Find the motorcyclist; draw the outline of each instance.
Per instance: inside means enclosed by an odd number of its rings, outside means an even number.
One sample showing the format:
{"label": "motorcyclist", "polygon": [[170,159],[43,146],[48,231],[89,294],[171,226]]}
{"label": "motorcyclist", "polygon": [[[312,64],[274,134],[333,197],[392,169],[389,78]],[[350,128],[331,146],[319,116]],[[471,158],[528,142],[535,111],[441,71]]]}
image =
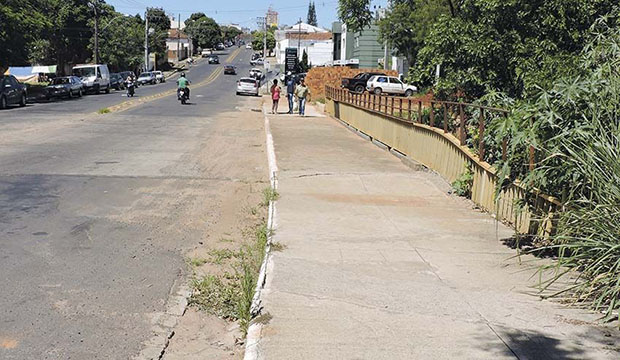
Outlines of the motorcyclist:
{"label": "motorcyclist", "polygon": [[181,73],[181,74],[178,80],[177,81],[178,87],[177,92],[185,91],[188,101],[190,97],[190,90],[188,86],[191,82],[185,77],[185,73]]}
{"label": "motorcyclist", "polygon": [[135,84],[136,84],[134,75],[130,73],[125,82],[126,83],[127,93],[128,96],[133,96],[133,94],[135,91]]}

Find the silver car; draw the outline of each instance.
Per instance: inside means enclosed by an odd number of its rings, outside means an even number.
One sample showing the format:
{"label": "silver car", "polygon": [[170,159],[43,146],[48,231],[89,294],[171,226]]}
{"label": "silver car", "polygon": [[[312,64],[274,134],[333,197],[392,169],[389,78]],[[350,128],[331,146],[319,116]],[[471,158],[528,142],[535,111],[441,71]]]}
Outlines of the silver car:
{"label": "silver car", "polygon": [[153,71],[154,76],[155,74],[156,82],[162,83],[166,81],[165,77],[162,71]]}
{"label": "silver car", "polygon": [[244,78],[239,79],[237,83],[237,88],[236,93],[237,95],[244,94],[250,94],[255,96],[259,96],[260,81],[256,79],[247,77],[242,77]]}

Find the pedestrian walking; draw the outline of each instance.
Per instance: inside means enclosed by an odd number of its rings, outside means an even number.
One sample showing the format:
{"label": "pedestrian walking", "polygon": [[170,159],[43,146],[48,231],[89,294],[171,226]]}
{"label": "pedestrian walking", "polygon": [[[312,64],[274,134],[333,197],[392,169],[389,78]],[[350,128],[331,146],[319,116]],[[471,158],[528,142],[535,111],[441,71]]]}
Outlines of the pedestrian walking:
{"label": "pedestrian walking", "polygon": [[289,73],[288,71],[286,80],[287,92],[287,97],[289,108],[288,114],[293,114],[294,104],[294,96],[296,85],[292,75],[290,71]]}
{"label": "pedestrian walking", "polygon": [[278,105],[280,97],[281,89],[279,85],[278,87],[278,81],[277,79],[273,81],[273,85],[271,87],[272,107],[272,114],[277,114],[278,112]]}
{"label": "pedestrian walking", "polygon": [[301,116],[305,116],[305,106],[307,98],[311,95],[309,89],[306,85],[305,83],[305,79],[302,78],[299,85],[296,87],[295,92],[295,96],[298,98],[299,102],[299,113]]}

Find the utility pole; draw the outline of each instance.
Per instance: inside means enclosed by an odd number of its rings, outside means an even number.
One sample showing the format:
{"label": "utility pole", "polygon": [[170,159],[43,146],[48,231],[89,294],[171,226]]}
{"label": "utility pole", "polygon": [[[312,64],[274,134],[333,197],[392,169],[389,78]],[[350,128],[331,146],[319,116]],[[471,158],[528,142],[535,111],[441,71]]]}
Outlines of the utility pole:
{"label": "utility pole", "polygon": [[181,24],[180,19],[181,15],[179,12],[178,24],[177,33],[178,37],[177,38],[177,63],[179,63],[181,59],[180,56],[180,33],[181,29],[180,28]]}
{"label": "utility pole", "polygon": [[[298,35],[298,50],[297,54],[298,58],[301,58],[300,48],[301,38],[301,29],[302,19],[300,16],[299,20]],[[299,61],[301,61],[300,59]]]}
{"label": "utility pole", "polygon": [[265,17],[264,26],[264,32],[263,51],[263,64],[265,72],[266,75],[267,69],[267,17]]}
{"label": "utility pole", "polygon": [[145,41],[144,50],[145,50],[144,57],[145,63],[144,72],[148,71],[149,57],[148,40],[149,30],[148,9],[147,7],[145,14]]}
{"label": "utility pole", "polygon": [[94,60],[95,64],[99,64],[99,37],[98,20],[99,16],[98,9],[98,0],[93,0],[93,1],[89,3],[93,8],[95,17],[94,18],[94,38],[95,36],[94,43],[95,41],[94,48]]}

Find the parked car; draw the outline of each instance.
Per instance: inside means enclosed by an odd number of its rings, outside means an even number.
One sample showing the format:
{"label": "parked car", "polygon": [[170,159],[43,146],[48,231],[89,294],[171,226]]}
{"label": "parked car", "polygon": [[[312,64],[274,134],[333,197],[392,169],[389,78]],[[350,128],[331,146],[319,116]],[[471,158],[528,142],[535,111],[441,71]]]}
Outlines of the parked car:
{"label": "parked car", "polygon": [[250,44],[246,44],[246,49],[252,49],[252,45]]}
{"label": "parked car", "polygon": [[27,93],[25,85],[21,84],[13,75],[4,75],[0,74],[0,109],[3,109],[12,104],[18,104],[22,107],[26,105],[27,99]]}
{"label": "parked car", "polygon": [[87,92],[100,93],[101,91],[110,92],[110,73],[106,64],[90,64],[88,65],[80,65],[73,67],[72,74],[80,79],[84,86],[84,91]]}
{"label": "parked car", "polygon": [[224,50],[225,48],[224,44],[222,43],[218,43],[216,49],[219,50]]}
{"label": "parked car", "polygon": [[110,85],[112,89],[119,90],[119,91],[124,89],[124,80],[120,73],[113,73],[111,74],[110,75]]}
{"label": "parked car", "polygon": [[135,77],[135,73],[134,75],[133,71],[123,71],[118,74],[122,77],[123,82],[124,81],[126,81],[129,76],[132,75]]}
{"label": "parked car", "polygon": [[209,64],[218,64],[220,63],[219,58],[219,56],[215,55],[210,55],[207,60]]}
{"label": "parked car", "polygon": [[385,73],[375,72],[365,72],[357,74],[354,78],[343,78],[341,81],[341,86],[353,92],[359,93],[363,93],[366,88],[368,80],[372,77],[377,75],[381,75],[385,76]]}
{"label": "parked car", "polygon": [[151,84],[155,84],[156,82],[156,78],[153,72],[145,72],[141,73],[137,80],[137,81],[140,85]]}
{"label": "parked car", "polygon": [[261,80],[262,80],[264,76],[262,71],[260,69],[256,68],[252,68],[249,72],[250,79],[251,78],[253,78],[260,81]]}
{"label": "parked car", "polygon": [[82,82],[75,76],[67,76],[63,77],[58,77],[54,79],[50,85],[46,87],[46,99],[55,98],[67,97],[71,98],[75,96],[82,97],[84,91]]}
{"label": "parked car", "polygon": [[261,65],[265,64],[264,63],[264,59],[262,58],[256,58],[258,59],[254,59],[250,61],[250,64],[254,66]]}
{"label": "parked car", "polygon": [[250,94],[255,96],[259,96],[260,81],[256,79],[248,77],[244,77],[239,79],[237,83],[237,87],[236,92],[237,95],[244,94]]}
{"label": "parked car", "polygon": [[207,49],[203,49],[201,52],[201,57],[204,58],[209,57],[207,56],[211,55],[211,50]]}
{"label": "parked car", "polygon": [[225,65],[224,68],[224,74],[236,75],[237,74],[236,67],[233,65]]}
{"label": "parked car", "polygon": [[156,78],[156,82],[163,83],[166,81],[165,77],[162,71],[155,71],[153,72]]}
{"label": "parked car", "polygon": [[377,95],[381,95],[382,93],[403,95],[407,96],[411,96],[417,91],[417,87],[404,83],[396,77],[381,75],[375,75],[368,80],[367,86],[367,90]]}

